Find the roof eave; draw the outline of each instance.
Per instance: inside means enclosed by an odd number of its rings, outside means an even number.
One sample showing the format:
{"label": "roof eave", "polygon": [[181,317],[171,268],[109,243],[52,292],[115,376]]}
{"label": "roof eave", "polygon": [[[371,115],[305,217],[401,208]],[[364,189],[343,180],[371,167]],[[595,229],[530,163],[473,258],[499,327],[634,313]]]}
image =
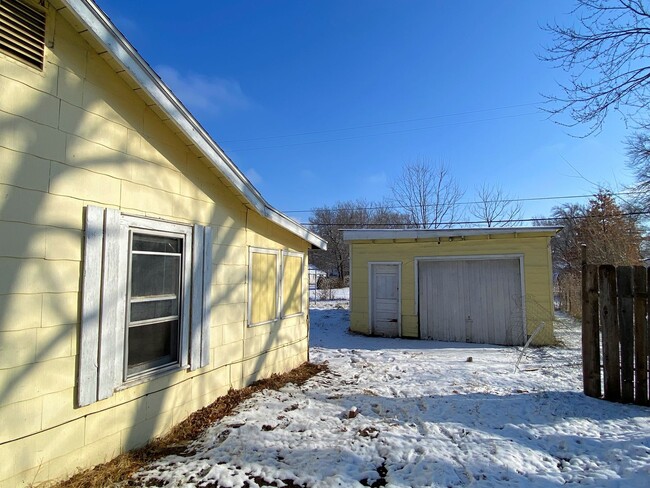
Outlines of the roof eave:
{"label": "roof eave", "polygon": [[100,42],[113,57],[134,79],[140,86],[173,121],[182,133],[191,140],[213,166],[223,175],[254,209],[263,216],[303,239],[318,248],[326,249],[327,242],[315,234],[272,207],[236,166],[163,82],[155,72],[94,2],[87,0],[63,0],[63,2],[78,19],[87,27],[89,32]]}

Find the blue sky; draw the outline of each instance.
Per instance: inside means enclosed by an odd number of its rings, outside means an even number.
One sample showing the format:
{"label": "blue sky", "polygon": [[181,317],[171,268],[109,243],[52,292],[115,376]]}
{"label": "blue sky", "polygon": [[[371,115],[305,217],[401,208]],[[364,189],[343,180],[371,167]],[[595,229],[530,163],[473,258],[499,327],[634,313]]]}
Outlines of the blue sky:
{"label": "blue sky", "polygon": [[[552,40],[539,26],[551,21],[571,22],[571,3],[565,0],[525,1],[512,0],[474,1],[230,1],[192,2],[190,10],[184,3],[123,0],[97,0],[107,14],[273,206],[304,223],[310,214],[293,212],[355,199],[379,200],[390,195],[390,185],[405,164],[420,159],[445,163],[466,192],[463,201],[475,200],[475,188],[483,184],[498,185],[513,197],[528,198],[590,194],[599,183],[617,190],[633,181],[625,163],[624,139],[628,133],[622,120],[610,116],[600,134],[581,138],[588,128],[568,129],[552,122],[541,109],[542,94],[560,93],[556,83],[567,75],[536,58]],[[524,217],[547,215],[552,206],[574,200],[561,199],[524,202]]]}

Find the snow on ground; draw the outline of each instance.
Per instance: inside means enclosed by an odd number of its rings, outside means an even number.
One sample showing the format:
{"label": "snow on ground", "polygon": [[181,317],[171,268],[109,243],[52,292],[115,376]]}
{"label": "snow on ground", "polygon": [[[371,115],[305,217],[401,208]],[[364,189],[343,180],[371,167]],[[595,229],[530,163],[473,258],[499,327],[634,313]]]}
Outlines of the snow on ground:
{"label": "snow on ground", "polygon": [[309,294],[309,298],[311,302],[323,302],[342,301],[340,300],[349,301],[349,287],[343,287],[345,288],[333,289],[322,289],[310,288]]}
{"label": "snow on ground", "polygon": [[516,372],[515,368],[521,349],[515,348],[397,339],[370,338],[349,333],[347,302],[341,299],[311,304],[311,361],[328,363],[331,370],[312,379],[299,388],[291,384],[280,391],[265,391],[243,403],[234,414],[215,425],[193,445],[194,453],[187,457],[172,456],[162,459],[140,474],[140,481],[166,486],[255,487],[260,486],[349,487],[550,486],[578,484],[595,486],[648,487],[650,480],[650,409],[588,398],[581,393],[580,332],[578,323],[562,317],[556,325],[557,336],[566,346],[527,349]]}

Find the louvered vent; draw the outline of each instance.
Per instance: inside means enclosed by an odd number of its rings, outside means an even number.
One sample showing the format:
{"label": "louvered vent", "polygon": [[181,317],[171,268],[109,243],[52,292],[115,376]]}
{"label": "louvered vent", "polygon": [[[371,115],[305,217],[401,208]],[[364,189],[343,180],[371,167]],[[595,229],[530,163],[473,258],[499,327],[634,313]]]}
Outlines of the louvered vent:
{"label": "louvered vent", "polygon": [[10,55],[38,69],[42,69],[44,60],[45,28],[45,12],[29,6],[19,0],[0,0],[0,51]]}

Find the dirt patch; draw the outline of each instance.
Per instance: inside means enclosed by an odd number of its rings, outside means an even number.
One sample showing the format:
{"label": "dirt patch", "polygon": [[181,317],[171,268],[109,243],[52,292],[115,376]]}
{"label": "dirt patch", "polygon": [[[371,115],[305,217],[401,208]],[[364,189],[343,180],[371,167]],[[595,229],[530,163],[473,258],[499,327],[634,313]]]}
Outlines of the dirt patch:
{"label": "dirt patch", "polygon": [[134,473],[156,459],[173,454],[183,454],[187,449],[188,444],[197,438],[209,427],[234,411],[239,404],[259,391],[266,389],[277,390],[290,383],[301,385],[313,376],[326,370],[328,366],[309,363],[305,363],[289,372],[258,381],[247,387],[239,390],[231,390],[224,396],[218,398],[211,404],[195,412],[164,436],[155,439],[144,447],[122,454],[108,462],[80,472],[66,480],[55,484],[49,483],[39,485],[40,487],[63,488],[102,488],[111,486],[130,477]]}

